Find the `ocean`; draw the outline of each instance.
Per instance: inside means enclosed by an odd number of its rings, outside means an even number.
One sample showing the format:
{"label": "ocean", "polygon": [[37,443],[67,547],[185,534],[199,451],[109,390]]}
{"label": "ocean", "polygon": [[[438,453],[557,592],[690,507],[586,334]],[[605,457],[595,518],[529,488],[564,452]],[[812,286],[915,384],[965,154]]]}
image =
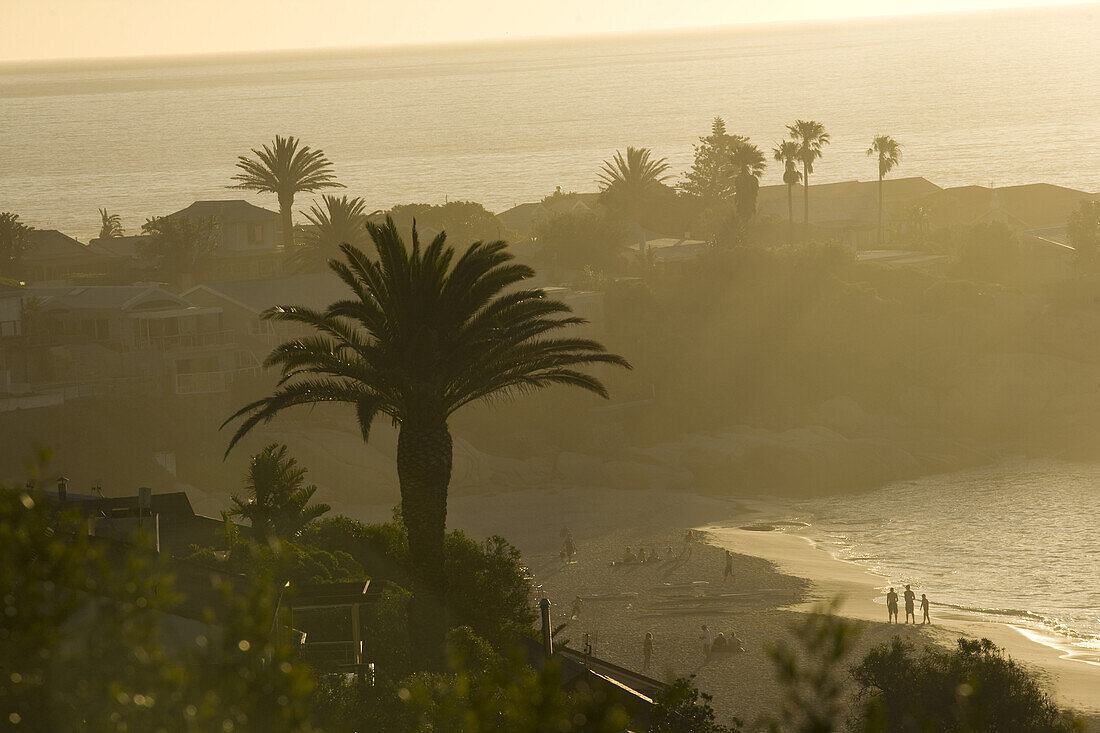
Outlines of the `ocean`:
{"label": "ocean", "polygon": [[1037,640],[1071,652],[1074,656],[1100,665],[1100,465],[1053,461],[1017,460],[965,471],[894,483],[871,492],[791,503],[787,519],[809,525],[791,531],[806,536],[835,555],[884,576],[884,585],[912,584],[917,593],[926,593],[933,604],[932,617],[943,607],[1010,624]]}
{"label": "ocean", "polygon": [[[241,197],[275,209],[274,198],[229,191],[236,157],[280,134],[293,134],[328,153],[348,193],[365,197],[370,210],[415,201],[476,200],[496,211],[564,189],[594,191],[600,162],[629,145],[649,147],[679,174],[690,166],[693,145],[717,116],[767,150],[796,118],[821,120],[833,138],[810,183],[875,178],[875,163],[864,154],[874,134],[891,134],[905,146],[899,176],[923,176],[941,185],[1051,183],[1100,192],[1100,4],[1064,9],[747,27],[706,31],[318,53],[0,67],[0,211],[14,211],[33,226],[57,228],[84,240],[98,231],[98,207],[119,213],[127,231],[136,231],[147,216],[167,214],[197,199]],[[771,166],[763,182],[780,183],[780,172]],[[300,196],[296,207],[306,209],[311,197]]]}

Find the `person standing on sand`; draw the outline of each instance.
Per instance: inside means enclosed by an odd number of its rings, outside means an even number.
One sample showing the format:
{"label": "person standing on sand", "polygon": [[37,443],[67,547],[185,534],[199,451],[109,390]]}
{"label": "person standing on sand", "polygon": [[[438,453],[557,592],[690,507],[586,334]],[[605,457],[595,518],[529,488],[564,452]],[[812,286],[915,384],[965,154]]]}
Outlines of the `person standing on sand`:
{"label": "person standing on sand", "polygon": [[725,552],[725,566],[723,580],[723,584],[728,580],[733,581],[733,553],[727,549]]}
{"label": "person standing on sand", "polygon": [[928,599],[926,595],[922,593],[920,606],[923,613],[923,617],[922,624],[930,624],[929,607],[929,603]]}
{"label": "person standing on sand", "polygon": [[692,531],[690,529],[686,531],[684,539],[685,545],[679,556],[679,559],[684,559],[685,552],[688,560],[692,557],[693,545],[694,538]]}
{"label": "person standing on sand", "polygon": [[908,623],[911,615],[915,625],[915,609],[914,611],[915,594],[911,589],[910,585],[905,585],[905,589],[904,596],[906,612],[906,623]]}
{"label": "person standing on sand", "polygon": [[579,595],[575,597],[572,603],[571,614],[571,619],[574,620],[578,619],[581,614],[582,604],[582,600]]}
{"label": "person standing on sand", "polygon": [[650,669],[653,643],[653,636],[652,632],[647,632],[644,641],[643,646],[644,664],[643,669],[648,671]]}
{"label": "person standing on sand", "polygon": [[897,623],[898,611],[898,595],[893,587],[891,587],[886,597],[886,600],[888,612],[888,623],[890,622]]}
{"label": "person standing on sand", "polygon": [[701,628],[702,630],[701,638],[703,642],[703,648],[705,659],[706,661],[710,661],[712,653],[713,637],[709,627],[704,623]]}

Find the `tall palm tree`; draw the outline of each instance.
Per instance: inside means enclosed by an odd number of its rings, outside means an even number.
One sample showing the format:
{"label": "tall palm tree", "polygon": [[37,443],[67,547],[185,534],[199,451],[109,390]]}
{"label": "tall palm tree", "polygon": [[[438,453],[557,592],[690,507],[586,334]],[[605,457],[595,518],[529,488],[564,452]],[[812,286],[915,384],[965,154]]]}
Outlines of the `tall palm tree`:
{"label": "tall palm tree", "polygon": [[364,200],[358,196],[353,198],[324,194],[322,198],[322,207],[314,203],[305,215],[309,225],[304,228],[301,241],[294,249],[287,262],[292,269],[299,272],[321,272],[329,259],[339,255],[339,246],[345,242],[359,248],[370,242],[365,225],[367,213]]}
{"label": "tall palm tree", "polygon": [[830,142],[830,137],[821,123],[813,121],[796,120],[795,124],[789,125],[788,129],[791,139],[799,145],[798,159],[803,165],[804,197],[804,223],[809,223],[809,210],[808,201],[809,177],[813,170],[813,162],[822,157],[823,147]]}
{"label": "tall palm tree", "polygon": [[101,227],[99,235],[100,238],[114,238],[123,236],[123,230],[121,226],[120,218],[118,214],[110,214],[105,207],[98,210],[101,217]]}
{"label": "tall palm tree", "polygon": [[735,182],[735,197],[738,213],[742,220],[747,223],[755,213],[760,177],[763,173],[766,166],[766,157],[759,147],[749,142],[747,138],[741,138],[733,146],[730,153],[730,161],[736,173]]}
{"label": "tall palm tree", "polygon": [[792,140],[778,141],[772,151],[774,160],[784,164],[783,182],[787,185],[788,199],[789,238],[793,240],[793,187],[802,180],[802,173],[798,170],[797,165],[800,160],[799,155],[799,144]]}
{"label": "tall palm tree", "polygon": [[353,406],[364,441],[376,416],[385,414],[399,427],[397,462],[402,514],[408,535],[412,574],[412,625],[415,649],[426,667],[440,668],[445,627],[444,531],[452,457],[452,440],[446,420],[463,405],[526,393],[555,384],[571,385],[607,397],[606,389],[597,378],[577,369],[593,363],[629,367],[624,358],[607,352],[597,341],[555,335],[562,329],[584,323],[565,304],[547,297],[541,290],[514,287],[535,275],[530,268],[515,263],[504,242],[475,242],[459,255],[442,233],[423,247],[413,226],[410,249],[402,239],[391,217],[382,224],[366,223],[378,259],[347,243],[340,246],[344,259],[329,264],[351,292],[323,310],[277,305],[265,317],[310,326],[317,335],[291,340],[274,349],[264,364],[280,368],[283,376],[273,394],[244,406],[225,422],[243,418],[226,452],[255,426],[296,405],[336,402]]}
{"label": "tall palm tree", "polygon": [[873,139],[871,146],[867,151],[868,156],[877,155],[878,163],[879,184],[878,189],[879,196],[878,217],[878,242],[882,245],[883,237],[883,178],[900,163],[901,155],[901,146],[895,139],[887,135],[876,135]]}
{"label": "tall palm tree", "polygon": [[295,195],[300,192],[315,192],[326,188],[343,187],[341,183],[336,182],[331,163],[320,149],[314,150],[307,146],[299,146],[299,140],[293,136],[283,137],[277,135],[272,145],[265,145],[262,150],[252,149],[255,159],[239,155],[236,167],[241,170],[231,178],[239,183],[230,187],[235,188],[276,194],[279,200],[281,223],[281,244],[288,247],[293,244],[293,226],[292,209]]}
{"label": "tall palm tree", "polygon": [[324,503],[308,504],[317,489],[314,485],[304,486],[307,469],[300,467],[284,445],[270,444],[251,459],[245,486],[247,494],[243,499],[234,494],[231,498],[234,506],[228,514],[249,519],[255,540],[263,543],[273,539],[289,540],[295,538],[313,521],[329,511],[331,507]]}
{"label": "tall palm tree", "polygon": [[664,185],[664,181],[671,177],[667,172],[670,166],[665,158],[653,159],[651,151],[647,148],[628,147],[625,158],[619,150],[611,160],[603,162],[599,178],[602,203],[612,208],[626,213],[629,218],[636,221],[647,204]]}

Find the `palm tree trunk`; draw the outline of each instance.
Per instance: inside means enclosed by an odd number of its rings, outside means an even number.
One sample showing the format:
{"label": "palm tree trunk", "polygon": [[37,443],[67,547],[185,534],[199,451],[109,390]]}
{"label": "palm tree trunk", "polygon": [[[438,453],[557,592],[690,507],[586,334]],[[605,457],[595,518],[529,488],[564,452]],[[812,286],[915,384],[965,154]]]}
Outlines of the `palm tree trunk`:
{"label": "palm tree trunk", "polygon": [[452,438],[443,418],[423,420],[406,420],[400,427],[397,451],[397,465],[402,501],[402,515],[408,533],[412,599],[410,616],[412,643],[420,665],[429,670],[442,671],[445,636],[448,628],[445,600],[446,586],[444,542],[448,487],[452,468]]}
{"label": "palm tree trunk", "polygon": [[883,243],[883,176],[881,166],[880,167],[878,192],[879,196],[878,209],[878,242],[881,247]]}
{"label": "palm tree trunk", "polygon": [[789,239],[793,244],[794,238],[793,213],[793,183],[787,183],[788,193],[788,235]]}
{"label": "palm tree trunk", "polygon": [[293,219],[292,215],[293,201],[293,195],[288,196],[281,194],[279,195],[280,217],[280,244],[284,247],[291,247],[293,244]]}
{"label": "palm tree trunk", "polygon": [[809,221],[808,195],[809,183],[809,165],[804,163],[804,223],[808,225]]}

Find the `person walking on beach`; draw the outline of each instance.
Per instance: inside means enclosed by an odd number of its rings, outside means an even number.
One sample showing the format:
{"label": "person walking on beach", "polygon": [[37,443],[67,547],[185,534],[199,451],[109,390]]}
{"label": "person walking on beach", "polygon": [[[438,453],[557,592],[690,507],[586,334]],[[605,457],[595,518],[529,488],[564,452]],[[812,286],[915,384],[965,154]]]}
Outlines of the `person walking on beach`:
{"label": "person walking on beach", "polygon": [[893,587],[891,587],[886,597],[886,600],[888,612],[888,623],[890,622],[897,623],[898,611],[898,602],[899,598]]}
{"label": "person walking on beach", "polygon": [[685,553],[688,559],[692,558],[693,544],[694,539],[692,531],[690,529],[686,531],[684,539],[685,545],[680,554],[678,559],[684,559]]}
{"label": "person walking on beach", "polygon": [[572,603],[571,612],[571,619],[574,620],[578,619],[581,614],[582,604],[582,600],[579,595],[574,598]]}
{"label": "person walking on beach", "polygon": [[710,661],[712,654],[713,637],[709,627],[704,623],[701,628],[702,629],[701,638],[703,645],[704,656],[706,661]]}
{"label": "person walking on beach", "polygon": [[906,622],[908,625],[911,616],[914,624],[916,623],[914,606],[915,598],[915,594],[911,589],[910,585],[905,585],[905,589],[904,596],[906,612]]}
{"label": "person walking on beach", "polygon": [[923,616],[922,624],[930,624],[929,607],[929,603],[928,599],[926,595],[922,593],[921,599],[920,606],[922,610]]}
{"label": "person walking on beach", "polygon": [[723,580],[724,584],[728,580],[732,582],[734,574],[733,571],[733,553],[727,549],[725,552],[725,566]]}
{"label": "person walking on beach", "polygon": [[563,528],[563,535],[564,537],[560,553],[562,560],[568,563],[573,562],[576,554],[576,545],[573,537],[568,528]]}
{"label": "person walking on beach", "polygon": [[652,632],[647,632],[644,641],[643,646],[644,664],[643,669],[648,671],[650,669],[653,644],[653,636]]}

